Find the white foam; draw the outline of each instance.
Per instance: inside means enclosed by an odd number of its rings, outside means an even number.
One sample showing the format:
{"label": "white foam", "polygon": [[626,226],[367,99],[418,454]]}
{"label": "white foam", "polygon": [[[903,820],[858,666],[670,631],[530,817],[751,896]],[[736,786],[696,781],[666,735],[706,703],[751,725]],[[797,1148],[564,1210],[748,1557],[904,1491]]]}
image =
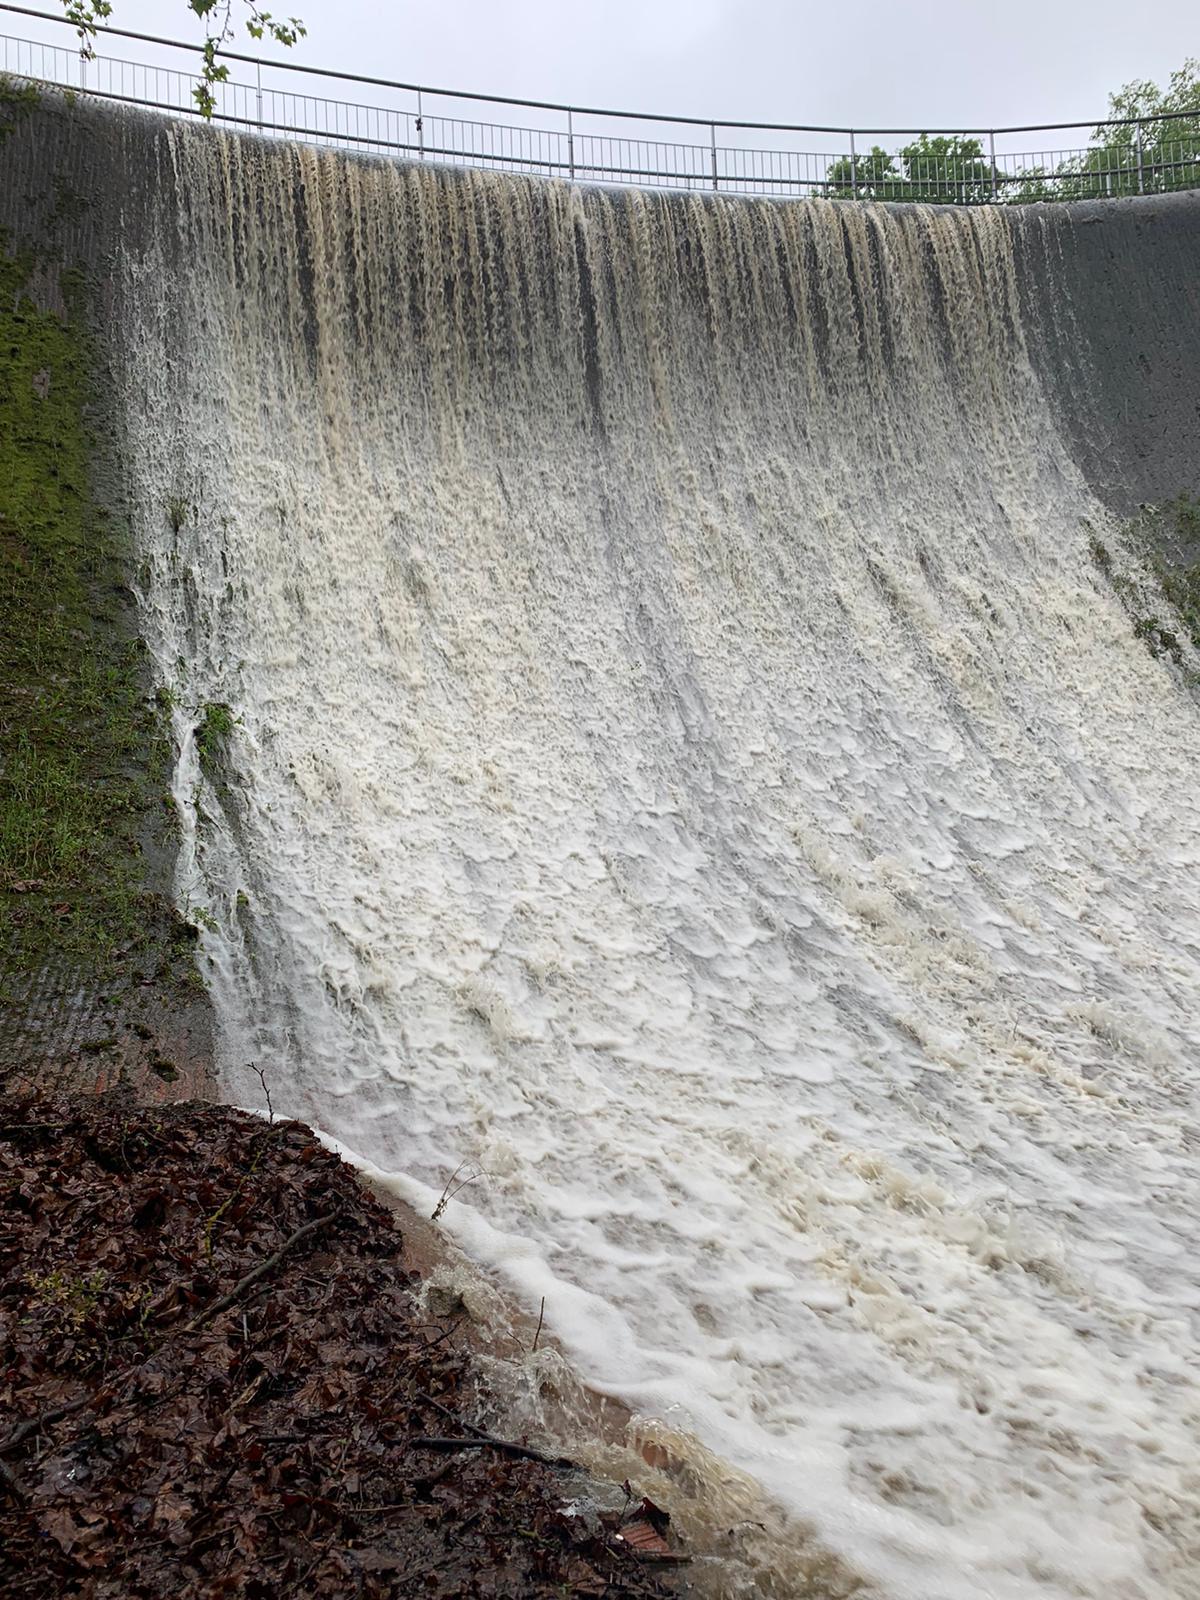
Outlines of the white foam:
{"label": "white foam", "polygon": [[[588,1383],[701,1442],[729,1483],[758,1479],[840,1562],[892,1597],[1135,1600],[1194,1595],[1200,1548],[1196,1110],[1192,1071],[1200,1042],[1199,725],[1177,674],[1148,656],[1089,561],[1082,519],[1104,526],[1065,452],[1025,355],[1006,215],[653,199],[369,164],[180,128],[162,184],[160,241],[131,242],[119,284],[138,535],[150,566],[143,607],[161,674],[178,690],[184,893],[217,920],[206,936],[227,1084],[248,1100],[261,1062],[281,1109],[323,1126],[427,1212],[456,1167],[479,1175],[445,1209],[450,1234],[545,1320]],[[209,700],[239,714],[223,774],[201,773],[188,729]],[[182,493],[200,510],[173,534],[164,508]]]}

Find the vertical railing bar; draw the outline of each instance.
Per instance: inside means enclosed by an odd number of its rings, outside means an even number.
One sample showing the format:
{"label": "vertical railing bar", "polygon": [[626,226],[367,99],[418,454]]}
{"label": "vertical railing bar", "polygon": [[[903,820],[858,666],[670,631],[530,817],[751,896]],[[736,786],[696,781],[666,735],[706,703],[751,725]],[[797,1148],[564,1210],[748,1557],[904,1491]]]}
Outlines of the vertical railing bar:
{"label": "vertical railing bar", "polygon": [[[716,120],[697,125],[695,144],[585,134],[582,166],[576,148],[573,107],[556,108],[566,116],[566,162],[562,161],[562,124],[558,129],[446,120],[437,142],[450,144],[458,166],[476,161],[510,170],[579,176],[581,170],[594,170],[615,181],[664,188],[703,188],[706,182],[702,128],[709,128],[708,181],[713,192],[744,194],[828,193],[830,158],[820,151],[718,145]],[[1173,189],[1199,184],[1200,172],[1182,141],[1163,138],[1147,153],[1143,121],[1129,117],[1111,127],[1134,130],[1128,144],[1110,134],[1098,150],[1007,151],[1005,174],[1000,173],[994,129],[987,131],[988,176],[986,184],[974,178],[975,163],[944,157],[916,162],[912,188],[917,195],[969,204],[986,199],[999,204],[1017,198],[1011,187],[1037,159],[1047,193],[1062,193],[1065,185],[1086,175],[1096,194],[1112,196],[1135,192],[1143,196],[1158,184]],[[295,136],[312,141],[384,145],[382,118],[398,144],[411,142],[411,133],[402,136],[400,118],[411,128],[411,113],[263,87],[262,61],[254,60],[255,82],[231,83],[221,91],[218,117],[266,127],[294,126]],[[153,63],[79,54],[78,72],[71,66],[72,51],[0,34],[0,57],[10,71],[99,95],[112,94],[180,112],[188,110],[194,76]],[[857,132],[849,129],[850,189],[855,199],[870,191],[857,166]],[[426,159],[422,89],[415,90],[419,158]],[[254,94],[254,118],[249,119],[251,89]]]}

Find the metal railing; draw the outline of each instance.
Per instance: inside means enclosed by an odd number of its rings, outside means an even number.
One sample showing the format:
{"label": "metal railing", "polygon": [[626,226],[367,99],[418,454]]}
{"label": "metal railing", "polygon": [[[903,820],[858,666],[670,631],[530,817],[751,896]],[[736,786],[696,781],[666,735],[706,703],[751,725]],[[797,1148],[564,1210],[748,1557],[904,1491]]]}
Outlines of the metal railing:
{"label": "metal railing", "polygon": [[[432,88],[221,51],[239,76],[213,86],[216,123],[364,153],[561,178],[575,182],[780,197],[818,196],[970,204],[1125,195],[1200,187],[1200,110],[1148,118],[984,130],[855,129],[718,121],[581,107]],[[0,73],[177,115],[196,116],[197,74],[146,56],[199,51],[200,46],[104,27],[102,34],[137,42],[141,59],[81,53],[77,46],[0,36]],[[320,91],[348,83],[370,88],[370,104]],[[0,10],[62,26],[66,18],[0,2]],[[1073,146],[1030,149],[1031,137],[1079,134]],[[494,120],[497,106],[508,110],[506,120]]]}

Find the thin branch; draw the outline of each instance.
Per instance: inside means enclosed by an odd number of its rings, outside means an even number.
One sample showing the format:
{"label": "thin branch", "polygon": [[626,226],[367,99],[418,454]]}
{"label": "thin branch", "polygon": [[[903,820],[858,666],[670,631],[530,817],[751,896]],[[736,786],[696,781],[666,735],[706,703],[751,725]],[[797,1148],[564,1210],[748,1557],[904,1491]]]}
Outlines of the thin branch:
{"label": "thin branch", "polygon": [[0,1443],[0,1456],[7,1453],[18,1446],[28,1435],[70,1415],[95,1402],[97,1397],[93,1392],[72,1401],[50,1409],[28,1419],[19,1426]]}
{"label": "thin branch", "polygon": [[422,1436],[416,1436],[408,1441],[412,1447],[443,1451],[456,1451],[470,1449],[493,1449],[520,1459],[527,1459],[555,1469],[575,1470],[577,1464],[565,1457],[552,1458],[528,1447],[487,1436],[465,1439],[456,1439]]}
{"label": "thin branch", "polygon": [[274,1116],[271,1096],[264,1069],[259,1064],[251,1064],[251,1069],[258,1078],[262,1086],[267,1106],[269,1123],[273,1125],[274,1121]]}
{"label": "thin branch", "polygon": [[465,1311],[455,1319],[449,1326],[445,1328],[439,1336],[425,1343],[424,1347],[426,1351],[433,1349],[452,1336],[467,1318]]}
{"label": "thin branch", "polygon": [[291,1248],[303,1238],[328,1224],[341,1214],[341,1207],[311,1221],[294,1232],[275,1253],[246,1274],[227,1294],[195,1316],[181,1331],[186,1334],[195,1331],[205,1323],[235,1302],[247,1288],[271,1271]]}
{"label": "thin branch", "polygon": [[450,1421],[465,1428],[481,1440],[486,1441],[491,1439],[490,1435],[454,1412],[433,1397],[422,1391],[418,1391],[418,1398],[432,1406]]}
{"label": "thin branch", "polygon": [[439,1220],[451,1199],[455,1198],[462,1189],[481,1178],[489,1176],[486,1172],[480,1171],[466,1177],[456,1184],[456,1179],[467,1163],[463,1161],[458,1164],[445,1184],[440,1198],[431,1216],[431,1220]]}
{"label": "thin branch", "polygon": [[536,1352],[543,1325],[545,1306],[545,1297],[541,1297],[541,1303],[538,1322],[532,1347],[532,1352]]}

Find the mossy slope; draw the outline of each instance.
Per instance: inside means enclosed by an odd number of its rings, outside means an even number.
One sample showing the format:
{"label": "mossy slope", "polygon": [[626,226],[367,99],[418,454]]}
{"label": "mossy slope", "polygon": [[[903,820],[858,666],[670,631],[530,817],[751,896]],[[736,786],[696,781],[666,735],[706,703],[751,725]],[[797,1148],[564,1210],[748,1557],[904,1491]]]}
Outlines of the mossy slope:
{"label": "mossy slope", "polygon": [[1186,683],[1193,687],[1200,685],[1196,659],[1200,654],[1200,495],[1184,492],[1159,506],[1144,506],[1123,530],[1121,560],[1092,532],[1088,546],[1093,560],[1131,616],[1134,633],[1155,659],[1167,657],[1184,673]]}
{"label": "mossy slope", "polygon": [[179,1070],[156,1041],[155,1010],[195,1007],[199,991],[190,930],[172,912],[150,863],[167,855],[174,814],[166,788],[170,755],[148,689],[146,665],[127,581],[125,532],[93,498],[92,351],[86,321],[87,284],[81,274],[59,271],[30,254],[0,254],[0,1072],[36,1068],[39,1059],[81,1055],[90,1080],[107,1080],[134,1058],[149,1057],[158,1078],[174,1080]]}

